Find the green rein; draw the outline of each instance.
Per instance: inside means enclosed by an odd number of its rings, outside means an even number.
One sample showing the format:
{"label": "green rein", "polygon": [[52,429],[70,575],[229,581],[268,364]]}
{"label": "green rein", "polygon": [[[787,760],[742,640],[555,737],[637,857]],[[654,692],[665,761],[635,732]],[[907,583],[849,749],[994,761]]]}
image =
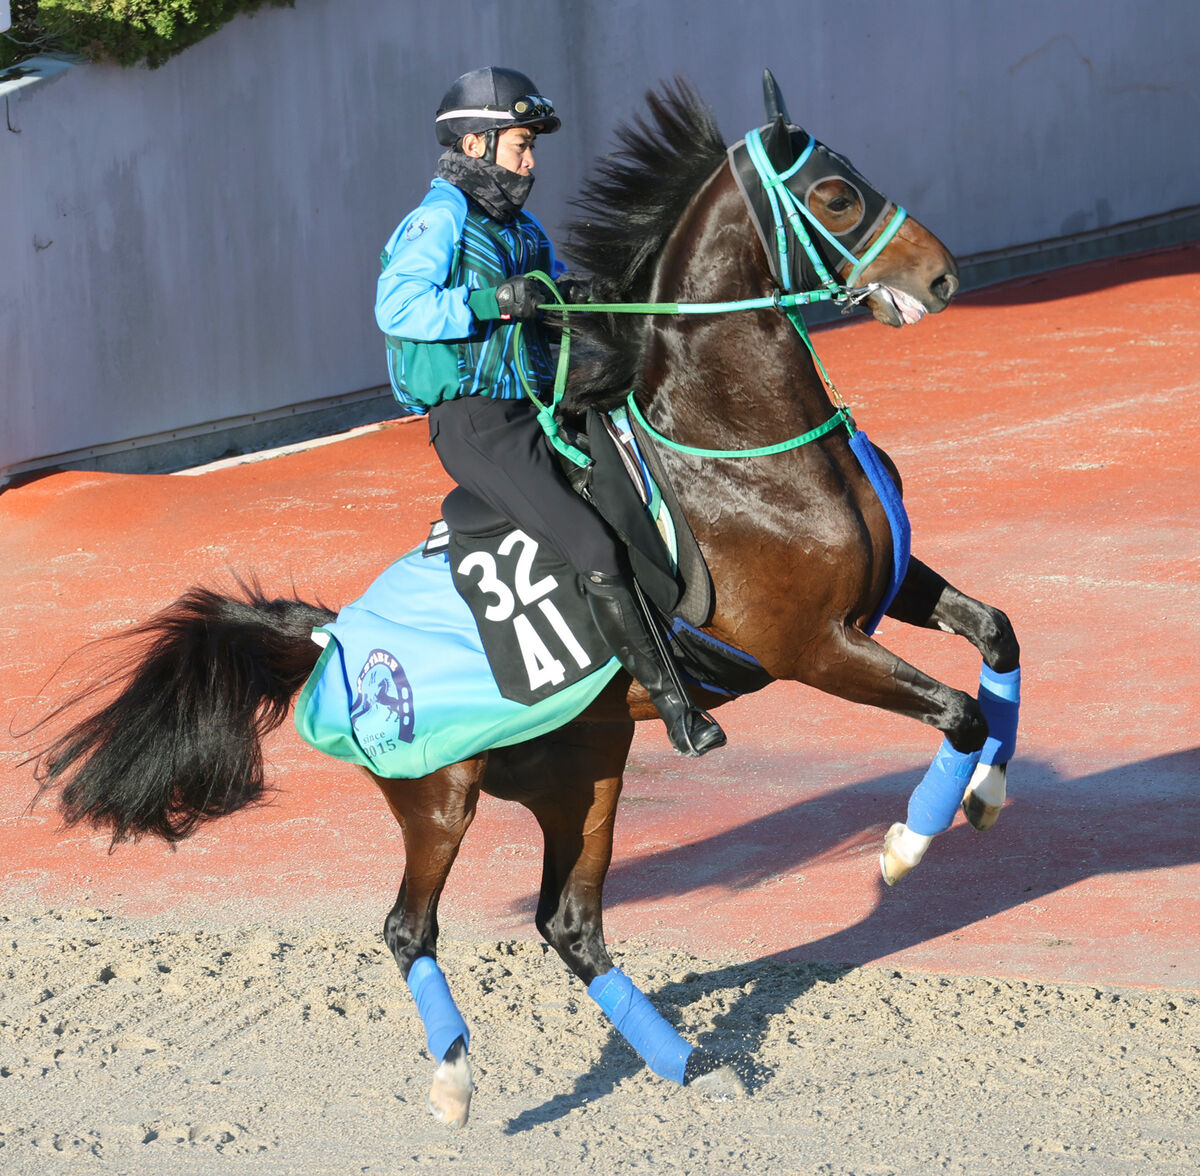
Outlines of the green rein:
{"label": "green rein", "polygon": [[[542,402],[530,385],[519,363],[517,367],[525,392],[537,408],[537,420],[554,448],[577,466],[586,467],[591,459],[561,436],[557,412],[565,391],[570,351],[569,314],[574,313],[617,313],[651,315],[723,314],[749,310],[774,309],[786,315],[809,351],[838,408],[835,414],[822,424],[797,437],[769,446],[736,450],[721,450],[690,446],[671,440],[657,430],[646,420],[631,391],[627,398],[627,406],[641,427],[660,444],[677,451],[708,458],[750,458],[770,456],[806,445],[843,425],[852,436],[855,431],[853,420],[813,346],[803,319],[795,308],[836,298],[831,290],[809,291],[728,302],[694,303],[589,303],[568,306],[550,277],[542,271],[533,271],[526,275],[543,284],[555,300],[541,307],[563,314],[563,331],[551,402]],[[523,323],[517,322],[518,345]]]}

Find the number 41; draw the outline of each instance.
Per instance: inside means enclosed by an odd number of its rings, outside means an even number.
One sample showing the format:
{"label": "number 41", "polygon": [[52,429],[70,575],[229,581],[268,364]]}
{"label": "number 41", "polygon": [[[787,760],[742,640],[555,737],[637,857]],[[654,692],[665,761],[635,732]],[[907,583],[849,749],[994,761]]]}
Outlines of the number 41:
{"label": "number 41", "polygon": [[[523,660],[531,691],[561,683],[566,676],[562,661],[555,658],[525,613],[515,613],[516,601],[511,590],[498,576],[495,562],[488,552],[474,552],[461,562],[458,569],[460,575],[468,576],[477,569],[480,574],[478,587],[480,592],[496,599],[484,611],[485,619],[497,624],[511,619]],[[497,549],[501,557],[511,556],[515,547],[520,546],[513,580],[517,598],[523,606],[535,605],[581,670],[591,664],[590,658],[568,626],[552,600],[544,599],[559,585],[555,577],[547,575],[536,583],[532,583],[532,567],[538,548],[537,542],[520,530],[513,530]]]}

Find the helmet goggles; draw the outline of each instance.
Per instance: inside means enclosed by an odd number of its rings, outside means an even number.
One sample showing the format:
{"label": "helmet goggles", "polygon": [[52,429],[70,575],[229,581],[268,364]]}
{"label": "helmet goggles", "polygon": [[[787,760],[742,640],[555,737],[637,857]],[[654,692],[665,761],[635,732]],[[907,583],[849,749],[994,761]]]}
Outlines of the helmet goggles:
{"label": "helmet goggles", "polygon": [[436,116],[436,124],[446,124],[465,121],[472,125],[467,129],[481,131],[488,129],[504,130],[511,127],[528,126],[538,130],[543,129],[548,133],[558,129],[560,121],[555,114],[553,101],[538,94],[528,94],[520,97],[506,107],[489,104],[446,110]]}

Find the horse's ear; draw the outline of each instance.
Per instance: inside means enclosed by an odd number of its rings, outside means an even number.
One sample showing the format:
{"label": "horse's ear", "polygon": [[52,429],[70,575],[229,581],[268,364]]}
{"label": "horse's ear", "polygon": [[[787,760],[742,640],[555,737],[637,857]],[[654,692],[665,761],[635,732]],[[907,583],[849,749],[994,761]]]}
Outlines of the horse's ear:
{"label": "horse's ear", "polygon": [[777,172],[785,171],[796,159],[791,137],[790,128],[785,115],[781,113],[775,119],[768,130],[762,135],[763,143],[768,158]]}
{"label": "horse's ear", "polygon": [[786,123],[790,122],[787,109],[778,84],[771,70],[764,69],[762,84],[767,122],[774,122],[781,118]]}

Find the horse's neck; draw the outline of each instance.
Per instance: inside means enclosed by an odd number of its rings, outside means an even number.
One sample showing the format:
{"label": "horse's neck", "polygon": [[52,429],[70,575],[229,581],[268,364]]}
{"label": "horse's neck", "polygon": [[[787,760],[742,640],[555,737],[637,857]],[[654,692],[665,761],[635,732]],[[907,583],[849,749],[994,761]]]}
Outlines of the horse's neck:
{"label": "horse's neck", "polygon": [[[827,419],[833,410],[812,358],[792,324],[780,313],[769,310],[657,319],[648,339],[643,389],[652,403],[652,420],[664,433],[683,443],[717,449],[745,449],[771,444],[805,432]],[[664,246],[651,295],[653,301],[720,302],[767,296],[773,287],[757,235],[727,167],[722,167],[698,192]]]}

